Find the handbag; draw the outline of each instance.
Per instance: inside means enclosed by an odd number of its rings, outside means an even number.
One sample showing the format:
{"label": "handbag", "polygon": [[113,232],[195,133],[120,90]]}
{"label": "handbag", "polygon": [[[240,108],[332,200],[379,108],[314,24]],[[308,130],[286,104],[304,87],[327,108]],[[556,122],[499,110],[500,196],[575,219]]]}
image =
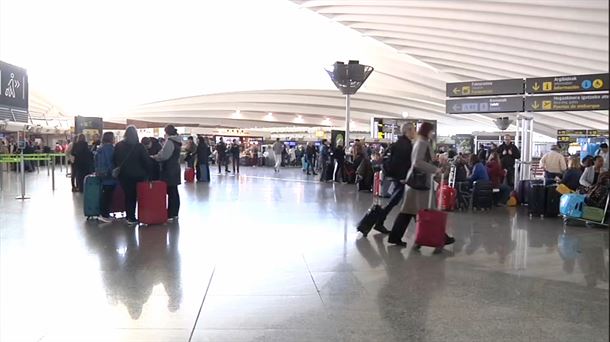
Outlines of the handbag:
{"label": "handbag", "polygon": [[120,174],[121,169],[126,160],[128,160],[131,154],[135,148],[137,144],[135,145],[134,145],[126,157],[121,163],[119,166],[112,169],[112,177],[114,178],[118,178]]}
{"label": "handbag", "polygon": [[[429,176],[425,173],[418,170],[413,165],[407,176],[406,183],[410,188],[417,190],[430,190],[430,187],[428,185],[427,180]],[[431,160],[429,146],[424,159],[424,161],[428,162]]]}

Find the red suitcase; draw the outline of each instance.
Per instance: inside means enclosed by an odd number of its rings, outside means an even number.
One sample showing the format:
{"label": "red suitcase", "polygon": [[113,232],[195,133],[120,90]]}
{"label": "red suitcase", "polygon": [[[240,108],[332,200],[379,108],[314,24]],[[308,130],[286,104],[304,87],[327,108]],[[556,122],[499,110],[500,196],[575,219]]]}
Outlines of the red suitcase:
{"label": "red suitcase", "polygon": [[195,172],[194,168],[191,168],[187,167],[184,172],[184,178],[187,183],[193,183],[195,178]]}
{"label": "red suitcase", "polygon": [[165,182],[161,181],[153,181],[151,182],[141,182],[137,184],[138,212],[138,220],[143,224],[150,225],[166,223],[168,218],[167,207],[167,186]]}
{"label": "red suitcase", "polygon": [[[416,231],[415,244],[416,248],[423,246],[433,247],[439,249],[445,246],[445,238],[447,218],[448,214],[445,212],[432,209],[422,209],[417,213]],[[433,185],[430,190],[429,202],[428,204],[429,208],[432,208],[433,189]]]}
{"label": "red suitcase", "polygon": [[456,189],[452,188],[448,184],[444,184],[440,186],[440,188],[437,197],[437,207],[441,210],[447,211],[451,211],[455,210],[455,208],[457,193]]}
{"label": "red suitcase", "polygon": [[114,187],[112,201],[111,203],[109,212],[111,213],[118,214],[122,214],[126,212],[125,197],[124,191],[123,191],[122,187],[118,184]]}

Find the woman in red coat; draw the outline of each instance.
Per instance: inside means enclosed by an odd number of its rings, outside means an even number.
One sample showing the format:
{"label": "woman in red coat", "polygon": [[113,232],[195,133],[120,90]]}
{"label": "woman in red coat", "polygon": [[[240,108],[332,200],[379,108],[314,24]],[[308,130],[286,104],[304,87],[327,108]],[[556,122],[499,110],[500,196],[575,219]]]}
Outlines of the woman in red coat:
{"label": "woman in red coat", "polygon": [[497,206],[504,206],[510,197],[510,187],[504,183],[505,171],[502,167],[501,162],[499,156],[495,151],[490,156],[487,163],[487,171],[491,182],[494,189],[499,189],[500,191],[494,194],[495,204]]}

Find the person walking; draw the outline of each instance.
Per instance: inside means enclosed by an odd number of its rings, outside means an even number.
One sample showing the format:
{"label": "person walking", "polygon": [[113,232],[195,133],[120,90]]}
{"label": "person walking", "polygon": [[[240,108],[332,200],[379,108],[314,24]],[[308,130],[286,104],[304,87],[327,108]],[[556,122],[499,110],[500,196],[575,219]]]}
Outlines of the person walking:
{"label": "person walking", "polygon": [[126,220],[129,225],[137,225],[138,221],[135,214],[137,201],[137,183],[144,181],[149,179],[149,156],[147,150],[139,141],[137,130],[135,126],[129,125],[126,129],[123,140],[116,144],[113,157],[114,163],[119,169],[118,179],[125,195]]}
{"label": "person walking", "polygon": [[281,143],[279,138],[276,138],[276,140],[272,146],[272,148],[274,155],[275,160],[274,171],[276,173],[280,172],[280,168],[282,160],[282,153],[284,149],[284,145]]}
{"label": "person walking", "polygon": [[207,141],[207,139],[201,136],[198,138],[197,153],[197,168],[196,173],[198,182],[210,182],[209,157],[211,153],[210,147]]}
{"label": "person walking", "polygon": [[319,161],[321,170],[320,181],[323,182],[327,181],[328,179],[327,175],[330,162],[330,148],[327,139],[323,139],[320,148],[320,154]]}
{"label": "person walking", "polygon": [[84,179],[87,175],[93,171],[94,165],[93,158],[93,154],[89,148],[84,134],[79,134],[77,141],[74,145],[71,152],[72,156],[74,156],[74,169],[76,173],[76,185],[77,191],[82,193],[84,189]]}
{"label": "person walking", "polygon": [[335,150],[333,154],[333,158],[336,162],[336,164],[333,175],[333,179],[335,182],[339,182],[339,176],[342,182],[347,183],[347,179],[345,169],[345,152],[343,146],[339,145]]}
{"label": "person walking", "polygon": [[113,161],[114,153],[114,146],[115,138],[113,132],[105,132],[102,137],[101,144],[97,149],[97,153],[95,155],[95,170],[96,176],[101,178],[102,186],[102,196],[100,206],[100,215],[98,218],[99,221],[107,223],[112,222],[110,215],[110,209],[115,188],[117,183],[116,179],[112,175],[112,170],[116,167]]}
{"label": "person walking", "polygon": [[310,170],[310,168],[313,175],[317,175],[314,168],[314,163],[316,156],[316,151],[315,147],[312,142],[308,142],[307,145],[305,152],[306,164],[306,171],[307,175],[311,175]]}
{"label": "person walking", "polygon": [[513,144],[511,135],[505,135],[503,143],[498,147],[496,152],[500,155],[502,166],[507,172],[506,176],[507,178],[506,183],[512,188],[514,188],[515,172],[515,160],[520,159],[520,150]]}
{"label": "person walking", "polygon": [[180,137],[176,129],[173,125],[167,125],[164,130],[167,140],[160,152],[152,157],[152,158],[161,163],[161,170],[160,179],[167,183],[168,207],[168,222],[177,221],[180,207],[180,199],[178,189],[178,187],[181,183],[181,176],[180,157],[182,142]]}
{"label": "person walking", "polygon": [[[433,125],[427,122],[423,122],[417,132],[417,137],[413,146],[411,157],[412,164],[407,176],[407,180],[409,175],[416,171],[425,174],[425,180],[426,186],[431,190],[418,190],[406,185],[403,204],[402,205],[401,212],[396,219],[388,239],[388,243],[404,247],[406,247],[406,243],[401,240],[411,220],[415,218],[419,210],[428,208],[429,198],[429,191],[432,191],[431,175],[440,173],[441,169],[431,164],[432,156],[432,150],[430,142],[433,132]],[[445,245],[455,243],[455,239],[445,234]]]}
{"label": "person walking", "polygon": [[563,155],[559,152],[560,150],[557,145],[553,145],[550,151],[544,154],[540,160],[540,166],[544,171],[544,176],[546,180],[556,180],[556,178],[561,179],[564,173],[567,168],[567,164],[565,159]]}
{"label": "person walking", "polygon": [[394,190],[391,196],[390,200],[381,213],[373,229],[385,234],[390,232],[384,225],[386,219],[391,211],[403,198],[405,187],[402,182],[406,179],[407,174],[411,166],[412,142],[416,135],[415,126],[409,122],[401,126],[401,135],[395,143],[390,146],[390,155],[384,166],[384,177],[390,177],[394,186]]}
{"label": "person walking", "polygon": [[221,137],[219,141],[215,146],[218,169],[218,173],[221,174],[222,172],[222,166],[225,166],[225,173],[229,173],[228,167],[226,164],[226,157],[227,147],[222,137]]}
{"label": "person walking", "polygon": [[233,139],[230,150],[230,156],[231,154],[233,173],[234,173],[238,174],[240,170],[240,157],[241,149],[236,139]]}

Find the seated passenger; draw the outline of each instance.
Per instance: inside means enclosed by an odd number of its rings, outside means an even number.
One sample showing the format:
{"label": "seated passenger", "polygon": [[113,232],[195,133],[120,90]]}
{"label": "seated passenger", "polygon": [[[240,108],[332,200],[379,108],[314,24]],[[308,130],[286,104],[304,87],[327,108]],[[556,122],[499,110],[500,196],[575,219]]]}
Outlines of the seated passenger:
{"label": "seated passenger", "polygon": [[468,180],[470,182],[471,188],[475,181],[481,181],[479,180],[489,181],[489,176],[486,168],[483,164],[479,159],[477,155],[471,153],[470,160],[470,164],[472,168],[472,173]]}
{"label": "seated passenger", "polygon": [[462,155],[455,156],[455,160],[453,164],[454,165],[456,169],[455,180],[456,183],[463,182],[467,181],[468,176],[467,178],[468,169],[466,164]]}
{"label": "seated passenger", "polygon": [[586,187],[590,187],[594,185],[597,181],[601,172],[602,172],[603,165],[604,159],[600,156],[596,156],[593,160],[593,165],[586,168],[580,179],[580,185]]}
{"label": "seated passenger", "polygon": [[510,193],[511,189],[508,185],[504,184],[505,170],[502,168],[501,163],[499,156],[496,152],[492,152],[486,165],[488,174],[491,182],[494,189],[499,189],[500,191],[494,195],[495,205],[498,206],[504,206],[510,197]]}
{"label": "seated passenger", "polygon": [[580,168],[580,163],[577,156],[573,156],[569,161],[568,168],[562,178],[561,183],[567,186],[570,190],[575,191],[578,189],[581,176],[582,176],[582,172]]}
{"label": "seated passenger", "polygon": [[588,206],[592,206],[604,209],[606,204],[608,193],[608,188],[610,177],[610,172],[601,172],[598,181],[591,187],[587,193],[586,197],[585,202]]}

